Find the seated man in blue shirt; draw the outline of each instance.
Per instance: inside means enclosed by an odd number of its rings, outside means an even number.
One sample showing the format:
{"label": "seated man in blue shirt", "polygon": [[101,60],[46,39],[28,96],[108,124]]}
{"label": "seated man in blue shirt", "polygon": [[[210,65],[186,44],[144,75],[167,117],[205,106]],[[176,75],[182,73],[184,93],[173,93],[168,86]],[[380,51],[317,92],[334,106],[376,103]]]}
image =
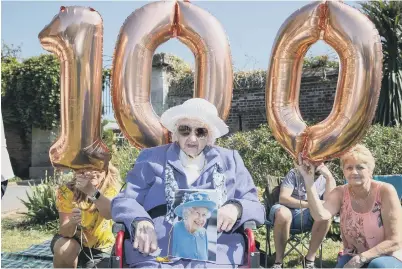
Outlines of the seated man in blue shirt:
{"label": "seated man in blue shirt", "polygon": [[[306,191],[303,178],[297,169],[291,169],[283,180],[280,188],[279,203],[274,205],[271,209],[269,215],[269,219],[274,225],[274,240],[276,252],[275,264],[272,268],[282,268],[283,258],[288,238],[289,240],[290,229],[296,229],[308,231],[311,230],[311,239],[308,252],[305,258],[305,268],[314,268],[315,255],[330,226],[331,221],[314,222],[310,214]],[[328,195],[336,186],[335,180],[328,168],[323,164],[317,167],[317,178],[314,184],[321,199],[325,199]]]}

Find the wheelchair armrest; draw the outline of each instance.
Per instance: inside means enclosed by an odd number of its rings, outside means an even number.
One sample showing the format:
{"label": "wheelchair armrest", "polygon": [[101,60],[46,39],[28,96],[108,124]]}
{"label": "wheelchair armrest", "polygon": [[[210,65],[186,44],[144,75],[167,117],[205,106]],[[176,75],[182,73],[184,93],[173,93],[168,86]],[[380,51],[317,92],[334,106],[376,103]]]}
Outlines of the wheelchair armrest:
{"label": "wheelchair armrest", "polygon": [[258,228],[255,220],[251,220],[244,222],[241,226],[236,229],[235,232],[238,233],[244,234],[246,230],[246,229],[255,230]]}
{"label": "wheelchair armrest", "polygon": [[250,221],[246,221],[243,225],[243,229],[247,229],[248,228],[253,230],[257,229],[257,225],[255,221],[253,220],[248,220]]}
{"label": "wheelchair armrest", "polygon": [[254,234],[254,230],[256,230],[257,226],[255,221],[253,220],[249,220],[251,221],[246,221],[239,229],[242,233],[245,238],[246,244],[246,252],[248,253],[246,263],[247,261],[247,267],[250,268],[255,268],[259,267],[259,263],[260,255],[259,251],[256,245],[255,235]]}
{"label": "wheelchair armrest", "polygon": [[116,236],[120,231],[125,232],[126,230],[126,228],[124,224],[122,223],[113,223],[112,230],[113,234]]}
{"label": "wheelchair armrest", "polygon": [[112,231],[115,236],[115,243],[111,256],[111,267],[114,268],[123,268],[124,256],[124,249],[123,251],[124,244],[124,240],[128,238],[129,234],[124,224],[122,223],[114,223],[112,227]]}

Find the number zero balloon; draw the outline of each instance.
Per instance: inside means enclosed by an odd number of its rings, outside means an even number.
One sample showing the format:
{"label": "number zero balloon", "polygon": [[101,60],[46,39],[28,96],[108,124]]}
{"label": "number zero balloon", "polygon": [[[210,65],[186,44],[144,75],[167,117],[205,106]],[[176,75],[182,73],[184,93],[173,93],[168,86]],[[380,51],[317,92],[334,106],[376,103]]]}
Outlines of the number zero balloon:
{"label": "number zero balloon", "polygon": [[[266,98],[267,119],[277,141],[296,159],[301,152],[304,158],[316,163],[331,159],[339,156],[359,141],[364,135],[371,124],[378,102],[382,76],[382,48],[379,34],[373,23],[364,15],[357,10],[341,2],[335,1],[323,1],[310,3],[294,13],[284,22],[279,31],[272,49],[269,72],[267,73]],[[328,117],[323,121],[313,126],[307,126],[302,119],[299,109],[299,96],[303,58],[310,46],[318,40],[323,40],[328,44],[338,53],[340,60],[340,69],[334,105]]]}
{"label": "number zero balloon", "polygon": [[114,54],[112,76],[112,97],[115,116],[126,138],[134,145],[138,147],[150,147],[164,144],[169,142],[168,131],[160,124],[159,117],[154,113],[150,100],[150,86],[152,67],[152,59],[155,49],[161,44],[171,38],[176,37],[189,48],[195,56],[196,67],[194,96],[208,100],[216,106],[222,119],[227,119],[231,105],[233,81],[233,74],[229,43],[223,28],[216,18],[206,11],[189,2],[162,1],[150,3],[132,13],[126,20],[120,31]]}

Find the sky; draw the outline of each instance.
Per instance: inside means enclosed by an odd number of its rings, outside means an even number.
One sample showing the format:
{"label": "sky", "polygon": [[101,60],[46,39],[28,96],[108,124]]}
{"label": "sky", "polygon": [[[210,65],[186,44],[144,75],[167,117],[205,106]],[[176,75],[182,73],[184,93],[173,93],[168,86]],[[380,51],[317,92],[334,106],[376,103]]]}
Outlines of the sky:
{"label": "sky", "polygon": [[[234,71],[246,71],[258,69],[267,70],[272,46],[280,26],[291,14],[312,1],[190,1],[211,13],[222,25],[228,37],[230,45]],[[140,1],[6,1],[1,1],[1,41],[9,45],[22,46],[21,58],[25,59],[34,56],[49,53],[41,47],[38,38],[39,33],[53,18],[59,11],[61,6],[82,6],[91,7],[98,11],[103,18],[104,32],[103,62],[104,66],[110,68],[112,64],[112,56],[121,26],[129,15],[149,2]],[[170,53],[180,57],[194,68],[194,57],[192,53],[186,46],[176,39],[171,39],[157,48],[156,53],[161,52]],[[337,55],[334,50],[323,42],[319,41],[311,47],[306,56],[329,55],[331,59],[337,60]],[[346,4],[357,7],[359,6],[357,2],[345,1]],[[104,117],[113,121],[113,115],[111,111]],[[104,96],[105,101],[111,107],[110,100]]]}
{"label": "sky", "polygon": [[[295,11],[310,2],[308,1],[190,1],[208,11],[218,19],[223,26],[229,39],[234,67],[235,71],[241,70],[268,69],[270,53],[276,35],[282,23]],[[42,48],[37,37],[39,32],[46,26],[59,11],[61,5],[68,6],[75,5],[92,7],[100,13],[103,19],[104,29],[104,66],[111,67],[112,57],[119,31],[125,20],[130,14],[148,2],[142,1],[42,1],[1,1],[1,40],[7,44],[21,45],[22,51],[22,59],[48,52]],[[171,39],[159,47],[156,52],[163,52],[175,54],[183,59],[192,66],[194,66],[194,57],[192,53],[186,46],[176,39]],[[309,56],[328,54],[336,59],[336,54],[324,41],[313,45],[307,54]],[[345,2],[350,5],[358,6],[357,2]]]}

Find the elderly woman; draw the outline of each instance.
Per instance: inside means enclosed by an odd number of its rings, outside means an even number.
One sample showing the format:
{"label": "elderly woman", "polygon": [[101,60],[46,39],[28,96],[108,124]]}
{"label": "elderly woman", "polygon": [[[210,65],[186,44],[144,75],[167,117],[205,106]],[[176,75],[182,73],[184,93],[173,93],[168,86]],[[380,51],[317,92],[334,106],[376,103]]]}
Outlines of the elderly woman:
{"label": "elderly woman", "polygon": [[110,162],[106,171],[102,171],[86,169],[75,170],[73,180],[62,186],[57,190],[56,205],[59,212],[60,226],[59,233],[54,236],[50,246],[52,253],[54,253],[53,263],[55,268],[77,268],[77,266],[88,268],[96,266],[100,268],[108,267],[110,252],[115,240],[112,231],[111,208],[111,199],[117,195],[121,185],[119,173],[117,169]]}
{"label": "elderly woman", "polygon": [[200,260],[208,260],[208,240],[207,231],[204,227],[210,217],[216,206],[216,203],[210,200],[208,194],[204,193],[197,192],[185,195],[183,203],[176,207],[174,211],[176,215],[182,219],[182,220],[174,224],[173,231],[173,239],[172,255],[177,257]]}
{"label": "elderly woman", "polygon": [[[250,175],[237,151],[222,148],[213,145],[216,138],[223,136],[228,132],[228,127],[218,116],[216,107],[204,99],[192,98],[181,105],[168,109],[161,117],[161,122],[173,135],[174,143],[143,150],[138,157],[134,167],[127,176],[127,188],[112,201],[112,212],[113,220],[124,223],[129,229],[131,240],[125,240],[125,252],[126,262],[132,267],[153,267],[166,266],[193,267],[198,266],[215,267],[219,266],[232,267],[243,264],[243,260],[245,243],[242,234],[234,232],[247,220],[256,220],[259,224],[263,223],[265,214],[263,206],[258,200],[256,188]],[[173,225],[175,193],[179,189],[215,189],[219,193],[218,198],[217,226],[218,232],[225,231],[218,239],[217,246],[217,263],[189,260],[171,256],[167,263],[160,264],[161,259],[152,253],[159,248],[163,257],[168,256],[169,234]]]}
{"label": "elderly woman", "polygon": [[402,268],[402,209],[395,188],[389,184],[376,181],[372,178],[375,162],[373,157],[369,150],[362,145],[358,145],[341,157],[341,167],[348,184],[336,188],[332,191],[324,204],[319,200],[317,192],[313,186],[314,180],[314,166],[307,161],[299,160],[299,169],[305,180],[311,214],[315,220],[328,220],[340,211],[340,218],[341,232],[344,250],[338,261],[336,268],[358,268],[362,267],[377,268]]}

